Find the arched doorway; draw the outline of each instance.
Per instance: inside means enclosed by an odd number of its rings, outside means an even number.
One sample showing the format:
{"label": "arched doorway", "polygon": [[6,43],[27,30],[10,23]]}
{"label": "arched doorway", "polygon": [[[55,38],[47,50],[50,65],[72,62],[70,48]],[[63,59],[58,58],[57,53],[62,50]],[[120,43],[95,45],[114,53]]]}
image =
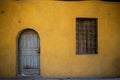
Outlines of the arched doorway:
{"label": "arched doorway", "polygon": [[26,29],[22,31],[18,39],[18,67],[19,65],[18,70],[18,74],[22,76],[30,76],[28,75],[33,76],[31,75],[35,76],[40,75],[40,43],[39,36],[37,32],[31,29]]}

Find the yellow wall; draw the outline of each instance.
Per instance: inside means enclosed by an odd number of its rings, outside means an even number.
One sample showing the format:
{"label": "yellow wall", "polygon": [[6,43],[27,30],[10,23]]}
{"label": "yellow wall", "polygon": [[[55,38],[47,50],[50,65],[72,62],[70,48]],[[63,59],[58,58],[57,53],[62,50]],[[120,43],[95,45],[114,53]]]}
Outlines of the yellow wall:
{"label": "yellow wall", "polygon": [[[0,12],[4,10],[4,13],[0,13],[0,76],[3,77],[15,77],[17,72],[17,38],[20,31],[27,28],[31,28],[35,30],[39,33],[40,37],[40,46],[41,50],[40,57],[40,67],[41,71],[40,72],[42,77],[105,77],[120,76],[120,36],[119,38],[120,30],[120,10],[119,12],[120,7],[120,3],[119,2],[115,2],[93,1],[70,1],[72,2],[66,1],[54,1],[26,0],[23,0],[19,1],[6,1],[0,2]],[[76,22],[75,24],[76,17],[91,18],[98,18],[98,54],[88,55],[76,55]]]}

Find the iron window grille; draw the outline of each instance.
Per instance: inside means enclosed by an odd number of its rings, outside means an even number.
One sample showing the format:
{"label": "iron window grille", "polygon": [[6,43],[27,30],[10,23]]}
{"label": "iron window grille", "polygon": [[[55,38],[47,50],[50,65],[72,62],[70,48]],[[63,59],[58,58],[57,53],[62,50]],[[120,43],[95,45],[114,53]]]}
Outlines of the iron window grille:
{"label": "iron window grille", "polygon": [[97,54],[98,52],[98,40],[97,37],[98,39],[97,32],[97,18],[76,18],[76,54]]}

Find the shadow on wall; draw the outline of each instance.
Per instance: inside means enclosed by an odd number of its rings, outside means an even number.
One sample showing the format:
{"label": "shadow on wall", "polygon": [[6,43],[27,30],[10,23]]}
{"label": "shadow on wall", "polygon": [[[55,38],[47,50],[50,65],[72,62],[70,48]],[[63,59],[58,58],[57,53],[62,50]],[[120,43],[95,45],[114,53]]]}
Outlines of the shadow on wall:
{"label": "shadow on wall", "polygon": [[2,65],[7,64],[9,63],[9,56],[7,56],[10,52],[9,53],[10,48],[7,46],[3,44],[0,44],[0,75],[2,75],[4,70],[3,71],[3,67],[6,67]]}
{"label": "shadow on wall", "polygon": [[119,0],[100,0],[102,1],[106,1],[109,2],[107,1],[116,2],[120,2]]}
{"label": "shadow on wall", "polygon": [[[101,1],[114,2],[120,2],[119,0],[89,0],[92,1]],[[56,0],[59,1],[90,1],[88,0]]]}
{"label": "shadow on wall", "polygon": [[[120,42],[120,39],[116,39],[118,40],[116,44],[116,50],[115,51],[116,55],[112,63],[114,67],[115,67],[117,71],[120,71],[120,50],[119,52],[120,44],[119,46]],[[120,75],[120,72],[119,73]]]}
{"label": "shadow on wall", "polygon": [[[10,53],[10,49],[9,46],[4,45],[0,45],[0,53],[1,51],[0,58],[0,63],[2,63],[8,60],[9,59],[4,59],[9,57],[5,57]],[[2,54],[2,52],[3,52],[3,53]]]}
{"label": "shadow on wall", "polygon": [[[114,68],[115,67],[116,70],[119,71],[120,71],[120,56],[118,56],[113,60],[112,64]],[[120,75],[120,72],[119,73]]]}

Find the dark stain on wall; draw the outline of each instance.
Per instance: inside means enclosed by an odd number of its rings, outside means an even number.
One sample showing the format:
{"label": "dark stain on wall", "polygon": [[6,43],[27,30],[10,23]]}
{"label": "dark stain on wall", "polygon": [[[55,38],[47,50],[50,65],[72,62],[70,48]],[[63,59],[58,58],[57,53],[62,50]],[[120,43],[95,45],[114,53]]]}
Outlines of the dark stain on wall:
{"label": "dark stain on wall", "polygon": [[21,20],[19,20],[18,23],[21,23]]}
{"label": "dark stain on wall", "polygon": [[0,13],[3,14],[4,12],[5,11],[1,10]]}
{"label": "dark stain on wall", "polygon": [[14,0],[17,1],[21,1],[19,0]]}

